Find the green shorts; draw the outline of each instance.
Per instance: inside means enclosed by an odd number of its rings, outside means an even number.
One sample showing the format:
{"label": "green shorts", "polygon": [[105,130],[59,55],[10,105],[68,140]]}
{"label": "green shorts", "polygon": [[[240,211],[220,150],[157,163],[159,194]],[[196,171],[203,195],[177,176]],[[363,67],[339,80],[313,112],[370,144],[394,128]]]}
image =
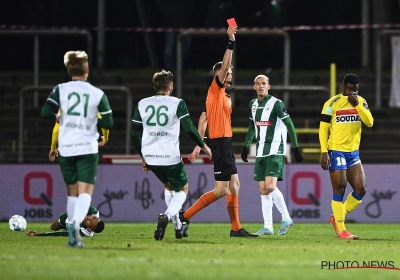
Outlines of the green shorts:
{"label": "green shorts", "polygon": [[272,156],[262,157],[257,157],[255,162],[254,169],[254,180],[258,182],[261,181],[265,181],[265,177],[269,176],[272,177],[277,177],[279,182],[283,180],[284,169],[285,165],[285,156],[281,155],[270,155]]}
{"label": "green shorts", "polygon": [[99,157],[97,152],[96,154],[90,154],[77,156],[65,157],[59,155],[59,159],[61,170],[64,180],[66,184],[73,184],[79,181],[91,184],[94,184],[96,179],[97,173],[98,161]]}
{"label": "green shorts", "polygon": [[169,182],[170,186],[176,191],[180,191],[182,187],[186,185],[188,182],[187,174],[185,169],[184,166],[183,162],[174,165],[164,166],[162,166],[148,165],[148,167],[157,177],[164,184]]}

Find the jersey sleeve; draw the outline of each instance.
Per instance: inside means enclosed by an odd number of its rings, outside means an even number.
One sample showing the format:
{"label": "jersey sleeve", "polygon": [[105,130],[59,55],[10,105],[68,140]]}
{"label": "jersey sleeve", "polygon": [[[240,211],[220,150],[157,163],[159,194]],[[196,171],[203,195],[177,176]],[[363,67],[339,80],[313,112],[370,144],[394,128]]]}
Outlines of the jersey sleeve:
{"label": "jersey sleeve", "polygon": [[83,227],[80,227],[80,231],[84,236],[91,237],[94,235],[94,232],[90,231]]}
{"label": "jersey sleeve", "polygon": [[282,120],[284,123],[288,131],[289,136],[291,140],[291,143],[293,148],[298,147],[297,135],[295,129],[293,122],[290,117],[291,116],[288,116]]}
{"label": "jersey sleeve", "polygon": [[180,100],[180,101],[177,108],[177,115],[180,120],[183,118],[188,117],[190,116],[188,110],[187,106],[184,100]]}
{"label": "jersey sleeve", "polygon": [[39,236],[68,236],[68,232],[65,230],[61,230],[63,231],[51,232],[45,232],[39,233],[38,237]]}
{"label": "jersey sleeve", "polygon": [[255,134],[254,122],[251,109],[254,101],[253,99],[249,104],[248,107],[248,119],[249,117],[248,126],[248,130],[243,146],[250,147],[251,144],[254,138]]}
{"label": "jersey sleeve", "polygon": [[92,205],[90,205],[89,208],[88,213],[86,214],[91,215],[95,215],[99,213],[98,209],[96,208]]}
{"label": "jersey sleeve", "polygon": [[102,126],[100,127],[107,129],[112,129],[114,122],[113,123],[112,111],[107,97],[104,93],[98,107],[99,112],[102,116]]}
{"label": "jersey sleeve", "polygon": [[109,131],[110,133],[109,129],[103,128],[103,121],[102,116],[99,111],[98,116],[98,125],[101,127],[102,135],[104,139],[104,141],[108,142],[109,138]]}
{"label": "jersey sleeve", "polygon": [[59,88],[57,85],[51,92],[44,105],[41,110],[41,117],[44,119],[55,121],[56,117],[55,115],[57,111],[59,108]]}
{"label": "jersey sleeve", "polygon": [[136,107],[132,120],[132,124],[131,137],[134,145],[140,156],[142,156],[141,149],[141,137],[143,129],[143,122],[140,114],[139,107]]}
{"label": "jersey sleeve", "polygon": [[330,101],[328,101],[324,104],[323,108],[321,112],[321,116],[319,130],[319,139],[320,143],[321,153],[325,153],[327,152],[327,148],[329,132],[330,123],[332,118],[332,108],[330,105],[329,107]]}
{"label": "jersey sleeve", "polygon": [[289,115],[287,111],[283,102],[279,100],[274,104],[274,109],[276,110],[277,114],[278,117],[283,120],[284,119],[288,117],[289,117]]}
{"label": "jersey sleeve", "polygon": [[[56,121],[52,132],[51,145],[51,149],[53,150],[57,149],[58,138],[59,132],[59,123],[57,122]],[[60,109],[58,112],[59,115],[60,111]]]}
{"label": "jersey sleeve", "polygon": [[59,216],[58,223],[61,229],[66,229],[66,227],[67,221],[66,221],[68,217],[67,214],[67,212],[64,213]]}
{"label": "jersey sleeve", "polygon": [[275,103],[274,108],[275,111],[276,109],[277,115],[284,123],[288,131],[289,136],[291,140],[291,143],[293,147],[297,147],[298,145],[296,132],[293,123],[287,110],[285,107],[284,103],[279,100]]}
{"label": "jersey sleeve", "polygon": [[143,122],[140,114],[139,107],[136,107],[132,120],[132,124],[135,125],[143,126]]}
{"label": "jersey sleeve", "polygon": [[374,119],[371,112],[365,99],[362,99],[360,103],[354,108],[356,109],[358,114],[360,117],[362,122],[368,127],[372,127],[374,122]]}

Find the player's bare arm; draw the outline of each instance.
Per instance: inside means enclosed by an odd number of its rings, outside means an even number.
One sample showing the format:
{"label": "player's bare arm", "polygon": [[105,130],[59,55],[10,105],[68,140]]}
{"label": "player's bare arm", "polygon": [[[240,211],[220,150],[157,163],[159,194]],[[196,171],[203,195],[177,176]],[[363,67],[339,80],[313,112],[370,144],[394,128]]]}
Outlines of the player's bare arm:
{"label": "player's bare arm", "polygon": [[320,163],[323,170],[328,170],[328,169],[330,165],[330,161],[328,155],[328,153],[326,152],[322,153],[321,154],[321,161]]}
{"label": "player's bare arm", "polygon": [[229,40],[228,44],[232,44],[232,48],[227,48],[225,52],[222,65],[221,70],[218,75],[219,80],[223,83],[224,82],[228,72],[231,67],[232,61],[233,46],[235,39],[235,35],[237,31],[237,28],[232,27],[228,27],[227,32],[229,39]]}
{"label": "player's bare arm", "polygon": [[147,165],[147,164],[142,156],[142,167],[143,171],[147,174],[150,170]]}
{"label": "player's bare arm", "polygon": [[[203,111],[199,119],[198,128],[198,132],[201,138],[204,139],[205,132],[207,128],[207,116],[205,111]],[[191,154],[188,155],[188,158],[190,162],[192,162],[197,159],[200,154],[201,149],[200,146],[196,146]]]}

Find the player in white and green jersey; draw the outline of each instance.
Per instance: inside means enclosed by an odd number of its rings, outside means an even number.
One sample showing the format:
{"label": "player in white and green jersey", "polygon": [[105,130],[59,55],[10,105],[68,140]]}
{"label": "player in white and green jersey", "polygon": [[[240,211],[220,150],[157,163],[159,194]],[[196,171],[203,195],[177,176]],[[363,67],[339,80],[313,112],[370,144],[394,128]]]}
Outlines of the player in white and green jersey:
{"label": "player in white and green jersey", "polygon": [[289,133],[295,158],[297,162],[301,162],[303,159],[298,145],[296,133],[293,123],[282,101],[268,94],[270,87],[268,76],[258,75],[254,81],[254,89],[257,95],[257,99],[253,99],[249,104],[249,125],[241,156],[244,162],[248,162],[247,158],[250,146],[254,138],[256,139],[256,160],[254,168],[254,180],[258,182],[261,198],[262,210],[264,221],[264,226],[255,234],[262,235],[269,235],[274,234],[272,218],[272,208],[274,202],[282,216],[282,220],[278,235],[285,235],[294,222],[291,219],[282,193],[277,187],[277,181],[283,180],[285,162],[287,133]]}
{"label": "player in white and green jersey", "polygon": [[[104,230],[105,226],[104,222],[99,218],[99,212],[94,206],[90,205],[89,209],[86,216],[84,220],[80,225],[80,233],[85,236],[91,237],[94,236],[94,233],[100,233]],[[52,224],[50,228],[54,232],[39,232],[32,230],[28,230],[27,236],[68,236],[67,227],[70,222],[68,218],[67,211],[58,217]]]}
{"label": "player in white and green jersey", "polygon": [[167,210],[159,215],[157,228],[154,234],[155,240],[162,240],[169,220],[172,219],[175,227],[175,237],[179,239],[185,236],[188,224],[181,224],[179,217],[179,212],[186,198],[188,190],[188,181],[186,172],[181,157],[179,145],[180,123],[185,131],[202,149],[211,159],[211,151],[201,138],[191,120],[185,101],[175,97],[170,96],[173,90],[173,74],[169,71],[163,70],[154,74],[153,79],[154,88],[156,92],[154,96],[142,99],[135,110],[132,122],[132,138],[135,146],[142,158],[142,165],[144,172],[152,171],[164,185],[165,189],[165,201],[167,205]]}
{"label": "player in white and green jersey", "polygon": [[[84,247],[79,232],[79,226],[86,216],[90,204],[97,172],[98,158],[98,141],[99,135],[97,131],[98,113],[102,114],[101,128],[110,129],[113,125],[112,111],[106,95],[99,89],[87,82],[89,70],[87,53],[81,51],[68,51],[64,57],[64,63],[69,73],[72,77],[72,81],[55,86],[42,109],[41,114],[44,119],[60,122],[58,141],[59,160],[63,177],[67,187],[67,212],[73,223],[68,225],[70,247]],[[60,115],[56,114],[60,109]]]}

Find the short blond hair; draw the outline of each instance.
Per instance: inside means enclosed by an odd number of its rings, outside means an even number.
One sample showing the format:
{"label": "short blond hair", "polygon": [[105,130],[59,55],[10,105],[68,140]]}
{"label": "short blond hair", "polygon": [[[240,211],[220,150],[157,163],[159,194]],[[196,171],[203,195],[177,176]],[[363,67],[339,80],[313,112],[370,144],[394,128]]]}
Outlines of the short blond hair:
{"label": "short blond hair", "polygon": [[261,74],[257,76],[256,76],[254,80],[254,84],[255,84],[257,79],[260,78],[265,78],[268,82],[269,84],[269,78],[266,76]]}
{"label": "short blond hair", "polygon": [[168,86],[168,85],[173,83],[173,74],[169,71],[162,69],[162,71],[160,72],[155,73],[152,80],[156,91],[165,90]]}
{"label": "short blond hair", "polygon": [[85,71],[88,67],[88,56],[86,52],[84,51],[69,51],[65,53],[64,58],[64,64],[68,71],[71,76],[81,76],[85,74]]}

